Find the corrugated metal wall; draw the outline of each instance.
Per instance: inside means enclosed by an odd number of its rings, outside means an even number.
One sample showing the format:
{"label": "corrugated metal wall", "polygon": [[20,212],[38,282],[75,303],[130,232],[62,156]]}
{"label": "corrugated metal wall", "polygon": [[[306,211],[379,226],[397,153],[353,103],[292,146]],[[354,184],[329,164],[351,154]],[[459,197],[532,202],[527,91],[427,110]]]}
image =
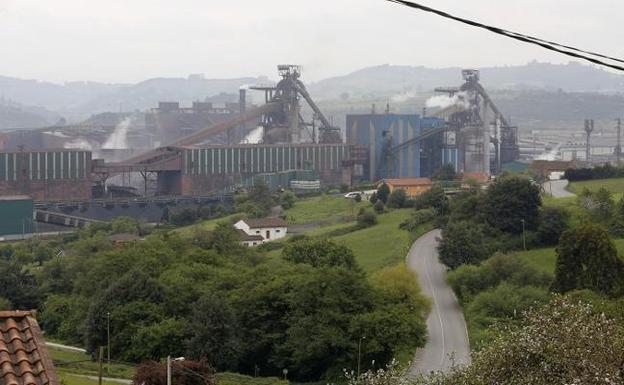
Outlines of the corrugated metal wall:
{"label": "corrugated metal wall", "polygon": [[33,227],[33,213],[34,207],[32,199],[0,199],[0,212],[2,215],[0,218],[0,235],[12,235],[26,233],[24,234],[32,233]]}
{"label": "corrugated metal wall", "polygon": [[43,151],[41,152],[0,152],[0,181],[17,181],[21,177],[25,179],[42,181],[47,180],[78,179],[88,178],[90,175],[91,152],[87,151]]}
{"label": "corrugated metal wall", "polygon": [[341,144],[310,144],[308,145],[258,145],[209,147],[197,149],[184,149],[183,154],[183,171],[185,175],[193,175],[263,173],[270,173],[283,171],[308,169],[313,170],[341,170],[342,162],[350,157],[349,146]]}
{"label": "corrugated metal wall", "polygon": [[360,145],[369,146],[369,163],[364,172],[371,181],[389,177],[405,177],[420,176],[420,144],[416,143],[400,149],[393,158],[392,175],[388,175],[387,162],[383,155],[384,146],[387,146],[388,135],[392,136],[392,147],[405,142],[419,135],[422,129],[420,115],[412,114],[365,114],[363,115],[347,115],[347,143]]}

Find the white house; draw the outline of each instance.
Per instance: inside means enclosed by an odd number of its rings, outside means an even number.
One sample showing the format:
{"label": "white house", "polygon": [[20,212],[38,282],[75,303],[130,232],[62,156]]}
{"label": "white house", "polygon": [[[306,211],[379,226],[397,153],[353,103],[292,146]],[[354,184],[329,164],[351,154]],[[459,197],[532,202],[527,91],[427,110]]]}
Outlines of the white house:
{"label": "white house", "polygon": [[241,235],[241,242],[248,246],[252,246],[277,239],[285,237],[287,232],[287,224],[282,218],[260,218],[256,219],[244,219],[239,221],[234,224],[234,227],[245,234],[245,236]]}

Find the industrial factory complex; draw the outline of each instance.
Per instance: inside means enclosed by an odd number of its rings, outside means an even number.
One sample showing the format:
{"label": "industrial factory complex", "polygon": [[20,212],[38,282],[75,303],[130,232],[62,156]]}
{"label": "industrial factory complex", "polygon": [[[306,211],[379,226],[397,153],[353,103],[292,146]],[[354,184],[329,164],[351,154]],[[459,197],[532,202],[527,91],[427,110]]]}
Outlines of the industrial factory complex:
{"label": "industrial factory complex", "polygon": [[[445,164],[452,164],[457,172],[490,174],[499,171],[503,163],[516,160],[519,155],[516,128],[510,125],[480,84],[478,70],[462,71],[464,84],[456,88],[442,88],[435,90],[449,96],[455,103],[429,116],[414,114],[394,114],[390,112],[346,115],[345,131],[331,123],[315,103],[300,79],[300,68],[294,65],[279,65],[278,69],[281,80],[274,86],[253,86],[240,90],[240,101],[218,108],[209,103],[197,102],[190,108],[180,108],[178,103],[164,102],[145,115],[144,131],[137,139],[146,148],[130,151],[125,159],[102,159],[107,152],[79,148],[59,150],[45,147],[64,139],[50,134],[53,129],[37,133],[7,133],[0,137],[0,195],[27,195],[37,203],[70,201],[81,202],[118,196],[142,199],[162,197],[203,197],[231,191],[237,187],[253,184],[254,177],[280,174],[306,175],[305,180],[288,179],[292,185],[320,187],[356,184],[400,177],[428,177]],[[257,106],[246,105],[246,92],[263,92],[264,103]],[[249,144],[249,135],[259,130],[259,140]],[[303,111],[304,103],[311,112],[307,120]],[[48,140],[40,139],[47,134]]]}

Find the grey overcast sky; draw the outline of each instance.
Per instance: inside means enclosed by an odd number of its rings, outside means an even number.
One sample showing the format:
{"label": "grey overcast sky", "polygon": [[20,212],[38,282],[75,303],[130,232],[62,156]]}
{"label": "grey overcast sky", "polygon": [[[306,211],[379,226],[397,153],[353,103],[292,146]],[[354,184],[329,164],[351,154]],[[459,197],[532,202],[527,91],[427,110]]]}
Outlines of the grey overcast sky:
{"label": "grey overcast sky", "polygon": [[[26,0],[0,0],[0,75],[55,81],[88,80],[110,82],[134,82],[154,77],[178,77],[201,72],[210,78],[267,75],[274,78],[276,63],[303,64],[307,81],[344,74],[366,66],[382,64],[421,65],[432,67],[514,65],[533,60],[566,63],[569,58],[426,14],[380,0]],[[422,3],[491,24],[624,58],[622,18],[624,14],[624,0],[423,0]]]}

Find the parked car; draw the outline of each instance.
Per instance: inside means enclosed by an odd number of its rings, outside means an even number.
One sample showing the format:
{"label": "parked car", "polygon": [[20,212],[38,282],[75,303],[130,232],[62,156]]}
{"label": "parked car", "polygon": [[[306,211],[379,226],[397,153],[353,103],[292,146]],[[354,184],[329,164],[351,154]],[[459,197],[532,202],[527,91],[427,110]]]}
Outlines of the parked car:
{"label": "parked car", "polygon": [[353,199],[357,196],[363,197],[364,196],[364,192],[363,191],[359,191],[357,192],[350,192],[344,195],[345,198],[349,199]]}

